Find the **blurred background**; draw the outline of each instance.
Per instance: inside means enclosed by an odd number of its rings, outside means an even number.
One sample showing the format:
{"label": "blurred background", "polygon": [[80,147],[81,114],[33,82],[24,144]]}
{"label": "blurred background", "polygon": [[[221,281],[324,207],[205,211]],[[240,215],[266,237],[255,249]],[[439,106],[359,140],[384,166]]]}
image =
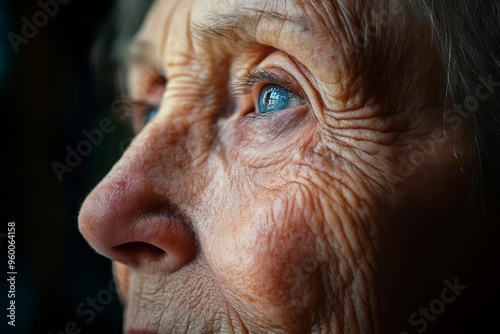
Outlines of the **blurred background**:
{"label": "blurred background", "polygon": [[[117,160],[130,139],[131,133],[111,112],[112,96],[104,93],[96,79],[96,72],[91,63],[92,48],[104,25],[108,25],[114,1],[41,0],[52,5],[44,9],[38,1],[0,0],[0,91],[3,131],[2,149],[6,151],[1,164],[3,179],[2,219],[0,223],[0,276],[1,310],[0,333],[121,333],[122,311],[117,295],[108,288],[111,277],[110,262],[94,252],[78,232],[77,217],[80,205],[85,197]],[[78,144],[87,139],[81,131],[99,129],[99,121],[109,117],[116,127],[111,133],[103,135],[102,142],[92,147],[91,152],[73,167],[57,174],[54,169],[54,161],[66,165],[67,147],[77,150]],[[7,270],[7,225],[9,221],[16,221],[16,327],[7,326],[6,315],[8,286],[5,278]],[[89,148],[79,147],[84,151]]]}

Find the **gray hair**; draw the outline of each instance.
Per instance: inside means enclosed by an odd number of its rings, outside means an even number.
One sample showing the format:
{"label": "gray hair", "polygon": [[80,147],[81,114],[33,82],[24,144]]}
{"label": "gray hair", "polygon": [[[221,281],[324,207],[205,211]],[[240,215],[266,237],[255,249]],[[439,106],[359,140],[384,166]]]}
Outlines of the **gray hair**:
{"label": "gray hair", "polygon": [[500,3],[495,0],[403,0],[406,4],[407,14],[416,17],[431,33],[433,46],[438,53],[447,83],[447,102],[453,104],[455,112],[465,122],[466,120],[474,142],[475,149],[479,162],[476,174],[477,184],[496,199],[500,196],[500,58]]}

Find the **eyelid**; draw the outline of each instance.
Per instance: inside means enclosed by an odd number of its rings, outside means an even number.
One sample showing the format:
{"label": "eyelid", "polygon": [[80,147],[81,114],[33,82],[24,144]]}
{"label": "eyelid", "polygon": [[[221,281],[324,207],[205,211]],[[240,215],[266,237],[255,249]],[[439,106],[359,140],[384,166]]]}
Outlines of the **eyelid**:
{"label": "eyelid", "polygon": [[168,81],[166,78],[162,77],[156,81],[154,86],[152,86],[147,90],[144,98],[140,99],[135,99],[131,98],[129,101],[129,105],[132,107],[133,113],[132,122],[134,130],[137,134],[144,126],[144,121],[148,110],[155,108],[160,108],[162,102],[163,96],[165,92]]}
{"label": "eyelid", "polygon": [[143,118],[144,114],[148,109],[153,108],[159,108],[160,104],[160,103],[151,102],[151,101],[146,99],[140,100],[135,100],[131,98],[127,98],[124,102],[133,110],[131,115],[129,117],[139,118]]}
{"label": "eyelid", "polygon": [[231,90],[234,96],[249,95],[258,83],[279,85],[296,95],[303,100],[307,100],[303,91],[298,84],[295,84],[285,78],[285,75],[280,75],[269,69],[256,68],[239,75],[235,75],[236,81],[231,86]]}

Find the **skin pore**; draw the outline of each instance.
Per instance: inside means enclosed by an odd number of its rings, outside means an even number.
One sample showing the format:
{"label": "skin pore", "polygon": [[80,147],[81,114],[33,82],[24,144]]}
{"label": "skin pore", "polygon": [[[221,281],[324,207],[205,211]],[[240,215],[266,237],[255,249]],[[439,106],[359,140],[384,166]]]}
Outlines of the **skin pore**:
{"label": "skin pore", "polygon": [[[362,26],[361,13],[369,13],[376,1],[317,1],[157,0],[133,44],[129,78],[130,96],[135,100],[158,106],[159,113],[144,126],[148,108],[138,108],[133,119],[137,136],[119,162],[86,199],[79,217],[80,230],[97,252],[114,260],[114,271],[126,309],[125,330],[129,333],[228,333],[376,333],[405,323],[429,286],[439,286],[454,273],[453,265],[465,245],[466,226],[472,211],[467,179],[462,169],[470,162],[468,143],[446,139],[448,135],[458,136],[443,119],[443,107],[440,103],[441,78],[430,46],[401,26],[399,34],[387,27],[361,52],[352,52],[356,37],[353,32]],[[288,108],[260,114],[261,94],[269,84],[282,87],[294,97]],[[401,158],[408,159],[417,148],[416,144],[432,140],[435,148],[410,175],[401,173]],[[424,244],[427,256],[417,256]]]}

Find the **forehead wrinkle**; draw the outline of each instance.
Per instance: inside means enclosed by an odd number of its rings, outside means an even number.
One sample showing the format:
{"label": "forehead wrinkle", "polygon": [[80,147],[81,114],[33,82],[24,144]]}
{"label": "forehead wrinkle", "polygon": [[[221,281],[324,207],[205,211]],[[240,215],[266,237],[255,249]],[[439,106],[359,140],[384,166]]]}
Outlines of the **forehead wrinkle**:
{"label": "forehead wrinkle", "polygon": [[221,38],[236,41],[241,39],[254,41],[256,38],[255,33],[259,24],[263,21],[272,22],[282,24],[289,23],[302,24],[300,18],[296,17],[290,17],[289,15],[274,11],[262,9],[246,7],[233,8],[229,13],[212,13],[206,17],[207,23],[198,23],[193,26],[193,32],[196,39],[201,41],[212,38]]}
{"label": "forehead wrinkle", "polygon": [[164,66],[163,61],[165,54],[167,41],[172,20],[175,12],[182,0],[157,0],[151,7],[144,21],[145,22],[130,44],[128,50],[129,51],[127,64],[129,68],[134,65],[145,65],[150,69],[158,72],[164,74]]}
{"label": "forehead wrinkle", "polygon": [[[214,12],[204,17],[201,23],[193,23],[194,38],[200,42],[225,39],[234,42],[242,41],[257,42],[260,24],[264,24],[268,31],[278,31],[277,28],[287,25],[297,32],[308,32],[313,30],[323,37],[328,36],[333,45],[345,44],[343,40],[352,45],[352,28],[358,24],[357,13],[364,11],[360,9],[368,6],[356,0],[318,0],[306,1],[289,1],[268,1],[256,8],[247,7],[235,4],[228,11]],[[298,41],[310,46],[315,42],[306,38]],[[299,34],[293,34],[292,38],[300,38]]]}
{"label": "forehead wrinkle", "polygon": [[360,16],[369,7],[372,0],[316,0],[303,3],[304,11],[306,11],[308,16],[315,17],[317,25],[320,26],[334,44],[338,46],[349,44],[353,44],[353,28],[358,27],[361,19]]}

